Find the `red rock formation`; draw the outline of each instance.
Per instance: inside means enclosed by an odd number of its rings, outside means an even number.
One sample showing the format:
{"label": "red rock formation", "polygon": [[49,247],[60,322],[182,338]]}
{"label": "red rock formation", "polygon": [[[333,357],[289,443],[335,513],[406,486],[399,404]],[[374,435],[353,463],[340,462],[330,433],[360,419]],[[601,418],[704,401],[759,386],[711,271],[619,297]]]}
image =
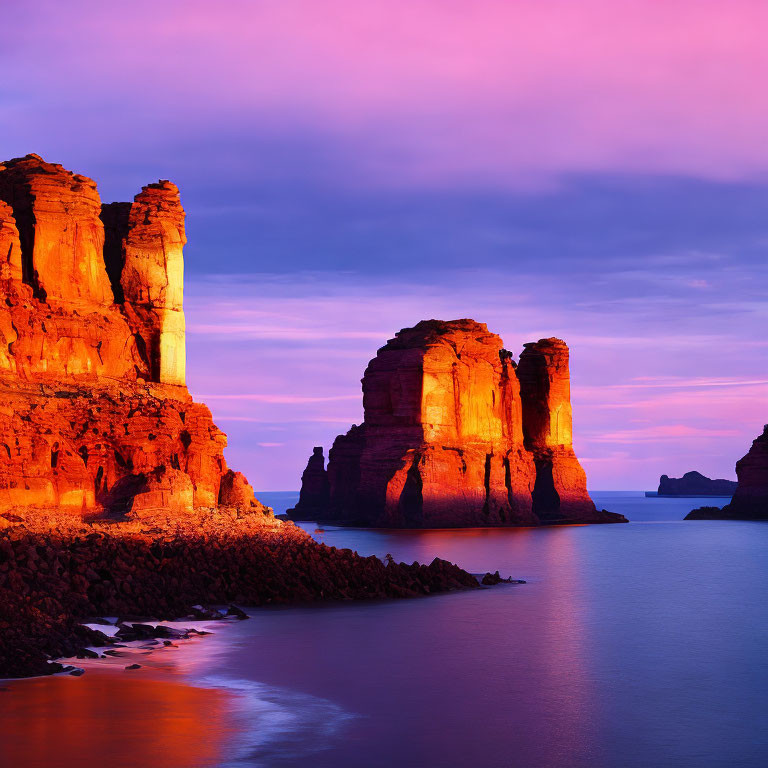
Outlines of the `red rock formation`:
{"label": "red rock formation", "polygon": [[160,382],[185,385],[185,326],[183,310],[183,246],[186,242],[184,223],[185,214],[180,202],[178,187],[165,180],[144,187],[132,204],[116,203],[104,207],[102,217],[110,226],[110,270],[115,285],[119,273],[119,287],[116,291],[121,297],[134,327],[139,329],[140,343],[149,360],[152,379]]}
{"label": "red rock formation", "polygon": [[556,337],[525,344],[517,370],[517,375],[520,382],[523,413],[523,428],[526,447],[533,455],[536,466],[536,481],[533,491],[533,512],[542,520],[550,522],[601,522],[603,515],[597,511],[587,492],[586,476],[574,452],[572,444],[572,412],[570,399],[569,351],[566,343]]}
{"label": "red rock formation", "polygon": [[256,505],[248,482],[228,471],[222,454],[227,438],[213,423],[208,408],[193,402],[184,384],[184,317],[182,312],[184,216],[176,186],[165,181],[145,186],[132,202],[101,206],[95,183],[31,154],[0,165],[0,308],[0,510],[16,507],[60,507],[82,515],[106,510],[122,512],[164,508],[188,511],[197,507]]}
{"label": "red rock formation", "polygon": [[20,233],[24,278],[33,288],[36,296],[47,300],[99,305],[112,303],[112,296],[103,262],[104,230],[100,217],[101,203],[94,182],[86,177],[65,171],[60,165],[46,163],[38,156],[33,154],[3,164],[0,180],[0,198],[10,205]]}
{"label": "red rock formation", "polygon": [[763,433],[754,440],[748,453],[736,463],[736,470],[738,485],[730,503],[721,509],[714,507],[705,507],[691,511],[686,519],[768,520],[768,425],[765,425]]}
{"label": "red rock formation", "polygon": [[[396,527],[430,527],[536,525],[542,522],[610,521],[611,515],[597,512],[587,494],[585,478],[571,447],[570,405],[567,347],[557,340],[544,341],[527,349],[527,401],[520,396],[522,379],[499,337],[471,319],[448,322],[430,320],[399,332],[370,362],[363,378],[364,424],[337,438],[330,452],[327,474],[331,496],[326,511],[317,513],[317,503],[305,503],[306,480],[319,484],[318,466],[306,468],[300,502],[290,515]],[[526,414],[531,423],[526,430]]]}

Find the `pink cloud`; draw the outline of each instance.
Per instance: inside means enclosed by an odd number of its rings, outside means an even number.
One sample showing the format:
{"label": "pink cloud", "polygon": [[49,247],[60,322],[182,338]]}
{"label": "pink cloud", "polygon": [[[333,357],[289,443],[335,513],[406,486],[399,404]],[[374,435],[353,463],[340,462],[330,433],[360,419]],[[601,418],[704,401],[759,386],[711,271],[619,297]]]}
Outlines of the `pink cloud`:
{"label": "pink cloud", "polygon": [[688,379],[673,379],[669,377],[662,379],[655,379],[651,377],[643,377],[634,383],[608,385],[613,389],[637,389],[660,388],[685,389],[692,388],[731,387],[762,385],[768,384],[768,379],[718,379],[710,378]]}
{"label": "pink cloud", "polygon": [[322,397],[318,397],[303,395],[284,395],[251,393],[249,394],[199,394],[195,396],[202,401],[213,400],[211,401],[221,400],[252,401],[273,404],[299,404],[333,402],[344,400],[359,400],[360,394],[341,395],[337,395]]}
{"label": "pink cloud", "polygon": [[[67,3],[17,4],[10,19],[8,56],[14,64],[14,93],[2,115],[21,136],[33,126],[27,107],[46,104],[65,128],[78,125],[77,141],[111,139],[110,151],[117,135],[152,145],[202,132],[239,130],[278,137],[299,135],[332,145],[349,183],[374,179],[384,183],[431,184],[458,180],[511,185],[543,183],[562,174],[601,171],[686,174],[721,179],[764,177],[768,171],[768,93],[763,85],[768,71],[768,5],[752,1],[550,0],[413,0],[402,4],[383,0],[246,0],[155,2],[135,0],[128,14],[97,0],[73,0]],[[85,105],[101,105],[98,119],[81,120],[78,110]],[[40,51],[56,51],[55,67]]]}
{"label": "pink cloud", "polygon": [[664,424],[638,429],[622,430],[611,433],[607,433],[596,436],[592,436],[591,440],[595,442],[614,442],[631,444],[640,441],[679,440],[681,438],[702,437],[731,437],[740,435],[739,430],[729,429],[715,429],[701,428],[680,424]]}

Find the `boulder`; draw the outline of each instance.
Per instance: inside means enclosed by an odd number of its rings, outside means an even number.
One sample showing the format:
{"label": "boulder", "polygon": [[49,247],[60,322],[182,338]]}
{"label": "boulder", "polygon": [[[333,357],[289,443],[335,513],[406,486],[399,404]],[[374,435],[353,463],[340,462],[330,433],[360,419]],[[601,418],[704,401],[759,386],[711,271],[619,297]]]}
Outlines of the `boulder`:
{"label": "boulder", "polygon": [[242,473],[229,470],[222,475],[219,496],[219,505],[223,507],[235,507],[241,509],[255,509],[267,513],[268,508],[263,505],[255,499],[254,490]]}

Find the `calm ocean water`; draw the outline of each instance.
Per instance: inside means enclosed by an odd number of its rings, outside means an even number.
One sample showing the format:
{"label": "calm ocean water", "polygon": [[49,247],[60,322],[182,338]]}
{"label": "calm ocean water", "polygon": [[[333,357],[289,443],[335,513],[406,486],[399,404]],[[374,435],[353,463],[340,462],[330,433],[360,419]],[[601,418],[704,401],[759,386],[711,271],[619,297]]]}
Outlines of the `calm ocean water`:
{"label": "calm ocean water", "polygon": [[[714,500],[647,499],[638,493],[593,493],[597,504],[632,518],[631,524],[537,529],[399,532],[304,527],[328,544],[407,561],[445,557],[476,573],[497,570],[529,583],[415,600],[254,611],[252,620],[236,624],[182,652],[154,654],[156,673],[226,699],[204,705],[205,715],[184,715],[191,724],[183,738],[194,765],[347,767],[406,766],[552,768],[762,768],[768,764],[768,655],[768,524],[681,521],[691,508]],[[33,689],[29,682],[14,683],[0,697],[0,743],[24,755],[22,744],[74,728],[87,740],[85,721],[120,732],[126,672],[115,673],[90,668],[85,677],[35,681],[39,701],[49,701],[52,693],[79,690],[77,703],[67,694],[67,721],[50,706],[45,730],[39,725],[40,711],[22,693]],[[144,727],[128,716],[131,740],[115,738],[101,757],[112,766],[129,765],[173,746],[159,735],[184,719],[172,706],[147,695],[143,701]],[[281,512],[296,494],[258,494]],[[79,758],[98,759],[100,751],[80,751]],[[173,754],[164,754],[162,762],[174,763]]]}

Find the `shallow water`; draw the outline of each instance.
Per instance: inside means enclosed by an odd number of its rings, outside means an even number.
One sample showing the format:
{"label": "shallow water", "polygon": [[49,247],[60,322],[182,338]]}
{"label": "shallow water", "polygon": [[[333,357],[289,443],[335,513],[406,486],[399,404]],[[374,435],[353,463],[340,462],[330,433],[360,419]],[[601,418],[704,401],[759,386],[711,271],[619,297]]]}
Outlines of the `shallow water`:
{"label": "shallow water", "polygon": [[[632,517],[631,524],[534,529],[398,532],[331,528],[313,535],[329,544],[408,561],[445,557],[476,573],[494,569],[529,583],[414,600],[255,611],[251,621],[234,624],[177,651],[152,654],[147,668],[130,673],[95,663],[84,677],[11,683],[0,694],[0,750],[15,757],[3,765],[37,765],[17,761],[31,738],[39,746],[66,729],[95,744],[86,757],[118,766],[156,754],[179,765],[352,766],[515,766],[520,768],[765,766],[768,762],[765,714],[768,709],[768,666],[764,651],[768,633],[767,568],[768,524],[681,520],[700,500],[648,498],[630,493],[594,494],[597,504]],[[148,690],[142,709],[143,724],[125,708],[127,675],[185,686],[211,698],[197,731],[186,727],[197,700],[176,705]],[[46,703],[46,693],[79,686],[80,693],[59,707]],[[296,497],[259,495],[279,511]],[[174,740],[186,743],[179,762],[175,761]],[[108,722],[115,739],[94,732]]]}

